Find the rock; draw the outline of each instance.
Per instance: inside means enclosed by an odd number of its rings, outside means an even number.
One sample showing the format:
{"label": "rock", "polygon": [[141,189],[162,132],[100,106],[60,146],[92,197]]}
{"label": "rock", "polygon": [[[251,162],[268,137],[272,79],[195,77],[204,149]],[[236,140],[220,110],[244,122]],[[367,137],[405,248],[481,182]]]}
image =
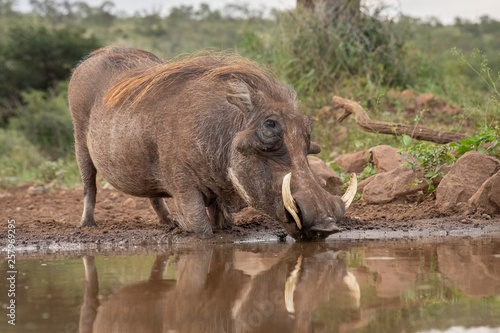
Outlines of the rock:
{"label": "rock", "polygon": [[102,189],[107,190],[114,190],[115,188],[110,184],[106,182],[106,183],[102,188]]}
{"label": "rock", "polygon": [[365,179],[358,183],[357,190],[358,193],[363,193],[364,188],[373,180],[376,175],[374,175],[370,177]]}
{"label": "rock", "polygon": [[475,151],[470,151],[465,154],[453,165],[451,169],[443,178],[436,189],[436,204],[443,209],[454,206],[461,202],[467,202],[478,190],[485,181],[500,170],[500,163],[497,159]]}
{"label": "rock", "polygon": [[132,198],[128,198],[123,202],[123,206],[125,206],[131,208],[136,208],[136,201]]}
{"label": "rock", "polygon": [[413,91],[409,89],[408,89],[401,91],[397,91],[393,89],[390,89],[387,94],[389,98],[400,102],[404,109],[413,109],[415,106],[415,95]]}
{"label": "rock", "polygon": [[317,157],[313,156],[308,156],[308,161],[311,168],[317,179],[322,187],[327,191],[332,194],[337,195],[342,195],[342,188],[343,182],[339,175],[327,165],[324,161]]}
{"label": "rock", "polygon": [[404,89],[400,94],[401,98],[408,100],[412,100],[416,97],[413,91],[409,89]]}
{"label": "rock", "polygon": [[500,213],[500,171],[499,171],[483,183],[476,193],[470,198],[468,202],[471,208],[474,210],[492,215]]}
{"label": "rock", "polygon": [[442,171],[443,175],[441,176],[439,176],[433,179],[433,183],[435,187],[437,187],[445,176],[452,170],[453,166],[454,165],[447,164],[445,164],[440,167],[438,172],[441,173]]}
{"label": "rock", "polygon": [[398,149],[391,147],[387,145],[379,145],[371,148],[372,158],[377,171],[377,173],[381,173],[390,171],[399,167],[403,165],[404,162],[400,155],[397,153]]}
{"label": "rock", "polygon": [[417,97],[415,101],[417,108],[422,109],[427,107],[434,103],[436,101],[436,97],[431,93],[425,93],[427,94],[422,94]]}
{"label": "rock", "polygon": [[433,112],[431,113],[438,114],[443,114],[441,113],[450,114],[456,114],[459,110],[455,107],[449,104],[444,102],[442,99],[437,97],[431,93],[426,93],[428,94],[423,94],[418,96],[415,100],[415,105],[418,110],[429,110]]}
{"label": "rock", "polygon": [[366,150],[354,153],[345,154],[334,159],[333,162],[334,163],[342,168],[341,171],[345,173],[350,173],[354,172],[357,173],[361,173],[368,164],[369,156],[369,152]]}
{"label": "rock", "polygon": [[47,191],[44,187],[40,186],[34,187],[36,186],[30,186],[27,190],[28,194],[33,194],[31,195],[38,194],[42,194],[47,192]]}
{"label": "rock", "polygon": [[411,186],[412,183],[415,183],[415,178],[421,179],[422,177],[409,168],[400,166],[388,172],[377,174],[369,178],[373,178],[369,183],[364,186],[363,193],[363,200],[370,204],[381,204],[390,202],[400,198],[404,198],[408,195],[415,194],[420,190],[424,190],[428,185],[424,182],[416,186]]}

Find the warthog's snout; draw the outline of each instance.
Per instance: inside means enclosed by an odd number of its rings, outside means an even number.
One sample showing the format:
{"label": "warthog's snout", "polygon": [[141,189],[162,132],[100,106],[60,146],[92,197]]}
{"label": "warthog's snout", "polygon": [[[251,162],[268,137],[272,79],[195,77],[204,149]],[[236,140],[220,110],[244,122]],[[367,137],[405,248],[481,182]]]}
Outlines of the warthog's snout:
{"label": "warthog's snout", "polygon": [[337,224],[344,214],[345,210],[349,207],[356,193],[357,187],[357,179],[355,173],[351,174],[350,183],[349,187],[344,195],[340,198],[332,195],[313,182],[314,185],[302,186],[292,195],[290,182],[293,174],[289,173],[283,177],[282,188],[282,193],[283,201],[289,220],[294,222],[298,230],[289,233],[296,239],[306,240],[323,239],[334,233],[342,231]]}
{"label": "warthog's snout", "polygon": [[336,223],[335,219],[331,218],[327,218],[323,223],[316,225],[315,225],[308,230],[308,231],[319,234],[324,234],[329,235],[333,233],[341,231],[341,230],[336,224]]}

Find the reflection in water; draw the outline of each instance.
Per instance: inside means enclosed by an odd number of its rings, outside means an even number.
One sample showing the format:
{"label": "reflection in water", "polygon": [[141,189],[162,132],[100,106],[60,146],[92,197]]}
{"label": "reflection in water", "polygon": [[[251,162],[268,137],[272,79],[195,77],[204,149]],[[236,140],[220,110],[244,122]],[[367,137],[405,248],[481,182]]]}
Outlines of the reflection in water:
{"label": "reflection in water", "polygon": [[[85,300],[81,310],[80,332],[319,332],[360,330],[371,332],[401,331],[412,321],[418,323],[410,332],[425,327],[429,319],[435,320],[429,327],[445,329],[458,321],[452,311],[457,311],[470,318],[470,305],[476,302],[473,298],[461,307],[452,306],[466,296],[474,297],[500,294],[500,261],[494,253],[488,255],[469,242],[457,244],[405,247],[371,246],[339,250],[338,244],[321,243],[268,246],[264,249],[259,245],[236,248],[218,246],[182,251],[156,257],[149,280],[124,287],[116,292],[106,301],[99,305],[96,298],[98,286],[95,266],[91,257],[84,259],[86,270],[86,285]],[[482,318],[476,325],[500,325],[498,317],[491,314],[500,314],[497,297],[496,306],[487,308],[491,315]],[[177,269],[177,279],[163,279],[164,270],[171,268]],[[390,309],[393,315],[386,318]]]}
{"label": "reflection in water", "polygon": [[[86,273],[86,287],[84,303],[81,309],[80,332],[162,332],[166,331],[195,332],[313,332],[313,313],[319,304],[329,299],[329,290],[336,290],[336,300],[343,308],[358,311],[359,303],[359,286],[354,275],[347,270],[344,260],[338,258],[338,252],[324,244],[295,244],[291,246],[280,246],[265,252],[256,252],[251,248],[244,250],[228,250],[223,247],[210,247],[203,250],[175,253],[175,261],[166,265],[168,255],[157,255],[149,280],[121,288],[100,305],[97,300],[98,286],[95,264],[92,257],[84,258]],[[163,272],[171,265],[178,269],[178,280],[163,279]]]}
{"label": "reflection in water", "polygon": [[[446,243],[406,241],[390,242],[347,242],[296,244],[249,244],[175,247],[153,257],[149,256],[85,256],[83,260],[70,259],[46,261],[49,266],[40,266],[40,260],[20,260],[19,294],[16,299],[19,313],[17,331],[0,321],[0,332],[121,332],[411,332],[469,332],[479,328],[486,332],[500,332],[500,239],[464,239]],[[51,298],[44,297],[50,291]]]}

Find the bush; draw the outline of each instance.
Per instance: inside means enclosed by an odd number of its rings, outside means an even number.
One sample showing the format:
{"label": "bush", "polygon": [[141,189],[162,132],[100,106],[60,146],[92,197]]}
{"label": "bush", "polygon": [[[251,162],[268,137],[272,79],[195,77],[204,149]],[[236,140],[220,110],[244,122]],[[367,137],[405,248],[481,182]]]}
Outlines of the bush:
{"label": "bush", "polygon": [[21,91],[25,91],[29,89],[45,90],[56,87],[57,83],[68,79],[74,66],[86,55],[102,45],[95,36],[85,37],[85,30],[79,30],[63,28],[57,29],[50,29],[44,26],[18,26],[10,29],[8,39],[4,46],[0,45],[0,70],[0,79],[0,97],[6,98],[19,97]]}
{"label": "bush", "polygon": [[[278,72],[283,73],[288,82],[304,97],[319,92],[332,91],[338,84],[345,80],[357,77],[366,84],[400,86],[404,86],[408,84],[411,78],[403,60],[406,53],[404,38],[396,33],[392,22],[382,19],[379,11],[369,14],[359,13],[355,18],[346,18],[340,17],[331,21],[326,21],[317,13],[305,10],[297,10],[278,14],[279,27],[280,31],[272,35],[267,47],[270,62],[274,64]],[[255,49],[255,45],[260,45],[253,39],[245,39],[247,49],[251,51]]]}
{"label": "bush", "polygon": [[496,157],[500,159],[500,128],[497,127],[493,130],[487,130],[477,135],[461,140],[457,143],[454,142],[449,144],[457,153],[457,158],[461,157],[464,154],[472,150],[491,155]]}
{"label": "bush", "polygon": [[25,105],[20,107],[16,111],[16,117],[10,120],[9,127],[23,134],[32,144],[38,148],[46,155],[52,159],[56,159],[65,156],[69,153],[74,151],[74,141],[72,121],[67,102],[67,83],[60,83],[57,89],[51,89],[47,92],[34,90],[21,94]]}
{"label": "bush", "polygon": [[64,158],[60,158],[55,161],[45,161],[36,168],[34,172],[34,178],[33,180],[42,184],[49,188],[60,187],[58,186],[64,185],[72,187],[81,183],[81,178],[75,156],[73,154],[69,154]]}
{"label": "bush", "polygon": [[453,155],[454,148],[449,145],[438,145],[425,141],[421,141],[410,144],[411,138],[407,135],[403,135],[402,140],[405,147],[399,152],[403,159],[408,161],[403,165],[410,168],[415,172],[423,171],[424,180],[415,179],[416,185],[424,181],[428,184],[428,192],[433,193],[435,189],[434,181],[437,179],[444,176],[444,172],[441,172],[441,167],[446,164],[452,164],[457,160]]}
{"label": "bush", "polygon": [[[424,179],[429,186],[427,191],[431,193],[435,190],[434,183],[435,179],[445,175],[441,171],[442,166],[448,164],[452,164],[464,154],[470,151],[476,151],[500,158],[500,130],[498,127],[493,130],[486,130],[481,133],[459,141],[458,143],[453,142],[445,145],[438,145],[430,142],[422,141],[411,143],[411,138],[407,135],[402,136],[402,143],[404,147],[398,153],[407,161],[403,166],[410,167],[414,172],[422,171]],[[422,180],[416,179],[416,183],[422,182]]]}
{"label": "bush", "polygon": [[4,180],[9,177],[16,177],[25,180],[32,178],[33,169],[37,167],[45,160],[39,152],[35,146],[29,142],[23,134],[17,131],[4,129],[0,129],[0,187],[4,187]]}

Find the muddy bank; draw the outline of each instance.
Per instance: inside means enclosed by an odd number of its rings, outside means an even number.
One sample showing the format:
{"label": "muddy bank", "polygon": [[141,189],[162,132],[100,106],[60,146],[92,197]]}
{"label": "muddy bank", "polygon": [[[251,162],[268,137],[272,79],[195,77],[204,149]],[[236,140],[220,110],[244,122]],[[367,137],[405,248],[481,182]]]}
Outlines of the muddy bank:
{"label": "muddy bank", "polygon": [[[231,242],[292,240],[276,222],[253,212],[245,212],[238,216],[236,225],[231,230],[217,230],[213,239],[201,240],[191,234],[183,232],[176,228],[158,225],[156,215],[150,206],[148,199],[132,197],[116,190],[98,190],[96,213],[97,228],[78,228],[82,206],[82,189],[59,189],[43,193],[35,193],[26,187],[21,187],[0,192],[0,210],[2,214],[2,221],[0,231],[0,247],[4,249],[7,244],[7,219],[16,219],[16,245],[22,250],[66,249],[71,250],[94,248],[108,249],[138,245],[152,245],[174,243],[218,243]],[[328,239],[387,239],[456,236],[500,235],[500,218],[480,215],[465,215],[451,212],[447,215],[436,209],[434,200],[425,200],[419,203],[392,203],[381,205],[369,205],[362,201],[355,202],[349,210],[341,224],[343,232],[333,235]]]}

